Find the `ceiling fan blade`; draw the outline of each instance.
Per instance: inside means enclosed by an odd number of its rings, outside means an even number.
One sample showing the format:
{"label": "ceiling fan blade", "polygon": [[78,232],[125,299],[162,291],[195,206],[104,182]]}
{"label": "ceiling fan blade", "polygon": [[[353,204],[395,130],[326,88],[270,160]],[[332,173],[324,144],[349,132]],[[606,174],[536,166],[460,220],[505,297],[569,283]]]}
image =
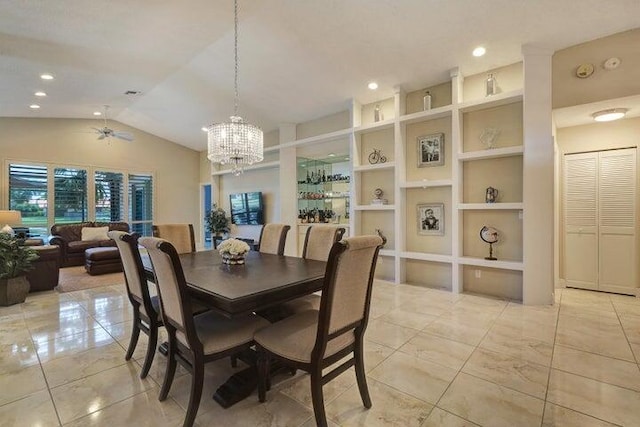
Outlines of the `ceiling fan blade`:
{"label": "ceiling fan blade", "polygon": [[134,141],[134,136],[130,132],[124,131],[115,131],[111,134],[117,138],[130,142]]}
{"label": "ceiling fan blade", "polygon": [[102,140],[106,138],[106,135],[102,133],[101,133],[99,137],[96,139],[101,140]]}

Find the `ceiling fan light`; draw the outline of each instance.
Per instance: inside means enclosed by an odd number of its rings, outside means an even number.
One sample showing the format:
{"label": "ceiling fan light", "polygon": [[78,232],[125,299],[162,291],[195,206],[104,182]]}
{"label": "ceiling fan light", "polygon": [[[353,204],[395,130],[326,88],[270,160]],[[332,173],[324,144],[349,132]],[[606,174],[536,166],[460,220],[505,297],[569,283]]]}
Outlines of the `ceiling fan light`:
{"label": "ceiling fan light", "polygon": [[612,108],[614,109],[609,109],[596,112],[592,114],[593,119],[598,122],[605,122],[617,120],[622,118],[627,114],[628,109],[624,108]]}

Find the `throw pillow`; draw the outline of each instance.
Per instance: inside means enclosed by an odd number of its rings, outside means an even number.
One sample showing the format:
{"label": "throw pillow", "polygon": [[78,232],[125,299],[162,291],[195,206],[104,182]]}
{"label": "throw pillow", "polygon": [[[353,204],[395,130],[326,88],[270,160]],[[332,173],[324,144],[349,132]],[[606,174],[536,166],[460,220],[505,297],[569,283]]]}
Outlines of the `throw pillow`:
{"label": "throw pillow", "polygon": [[92,241],[109,240],[107,233],[109,229],[108,225],[103,227],[83,227],[81,230],[81,241]]}

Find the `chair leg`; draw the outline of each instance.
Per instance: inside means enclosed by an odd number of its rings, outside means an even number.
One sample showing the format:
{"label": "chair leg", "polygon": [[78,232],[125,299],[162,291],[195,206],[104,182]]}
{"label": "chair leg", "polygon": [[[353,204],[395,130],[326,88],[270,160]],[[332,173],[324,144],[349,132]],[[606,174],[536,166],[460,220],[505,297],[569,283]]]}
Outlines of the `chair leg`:
{"label": "chair leg", "polygon": [[155,323],[149,325],[149,340],[146,354],[145,359],[140,376],[141,379],[143,379],[147,376],[153,361],[155,353],[157,349],[158,327]]}
{"label": "chair leg", "polygon": [[169,349],[167,357],[167,366],[163,383],[159,396],[159,401],[164,401],[167,397],[170,390],[175,373],[176,367],[175,348],[174,350],[175,342],[172,344],[172,340],[170,337],[169,344]]}
{"label": "chair leg", "polygon": [[139,338],[140,328],[139,324],[140,320],[139,315],[134,308],[134,317],[132,330],[130,340],[129,346],[127,352],[125,356],[125,360],[130,360],[135,350]]}
{"label": "chair leg", "polygon": [[192,373],[191,391],[186,416],[182,427],[192,427],[194,423],[199,407],[203,389],[204,371],[204,364],[203,360],[195,360]]}
{"label": "chair leg", "polygon": [[322,372],[321,368],[314,368],[311,373],[311,390],[313,407],[316,423],[318,427],[328,427],[324,405],[324,403],[322,384]]}
{"label": "chair leg", "polygon": [[354,349],[355,367],[357,382],[359,390],[363,404],[366,408],[371,408],[372,404],[367,384],[366,377],[364,362],[364,356],[363,341],[361,338],[356,344]]}
{"label": "chair leg", "polygon": [[266,393],[268,386],[267,384],[269,375],[269,359],[264,349],[257,347],[257,357],[258,379],[258,390],[259,402],[266,402]]}

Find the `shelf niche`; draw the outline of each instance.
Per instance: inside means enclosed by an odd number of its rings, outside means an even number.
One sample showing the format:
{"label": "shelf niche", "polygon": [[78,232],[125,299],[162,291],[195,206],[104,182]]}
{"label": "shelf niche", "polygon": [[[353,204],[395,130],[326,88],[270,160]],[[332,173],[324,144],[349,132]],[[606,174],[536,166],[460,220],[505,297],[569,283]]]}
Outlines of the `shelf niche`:
{"label": "shelf niche", "polygon": [[[360,161],[359,165],[370,165],[369,159],[369,155],[376,149],[381,151],[382,156],[386,157],[386,163],[393,162],[394,160],[394,132],[393,127],[389,128],[365,133],[358,136],[359,141],[358,145],[359,151],[359,155],[358,157]],[[380,165],[384,163],[376,163]]]}
{"label": "shelf niche", "polygon": [[523,162],[522,155],[502,158],[470,161],[463,163],[463,203],[485,203],[486,189],[490,186],[498,190],[497,203],[517,203],[523,201],[523,178],[522,174]]}
{"label": "shelf niche", "polygon": [[359,189],[360,200],[358,200],[358,205],[371,205],[371,202],[375,197],[373,193],[375,189],[379,188],[383,190],[382,198],[388,200],[388,205],[393,205],[395,201],[394,169],[383,169],[381,170],[374,170],[358,172],[360,174]]}
{"label": "shelf niche", "polygon": [[452,268],[451,264],[410,259],[403,260],[406,274],[406,283],[412,285],[451,291],[452,275]]}
{"label": "shelf niche", "polygon": [[515,146],[521,146],[523,143],[523,105],[521,101],[508,104],[464,113],[463,118],[463,152],[479,151],[487,149],[480,139],[482,132],[487,128],[495,128],[501,130],[497,138],[493,148],[499,148]]}
{"label": "shelf niche", "polygon": [[431,109],[447,106],[452,104],[452,88],[451,81],[443,83],[415,91],[406,94],[406,114],[410,114],[418,112],[424,111],[424,104],[423,100],[426,91],[429,91],[432,97],[432,102]]}
{"label": "shelf niche", "polygon": [[356,216],[360,218],[357,222],[359,225],[359,229],[356,235],[375,235],[376,229],[380,229],[387,241],[383,249],[390,250],[395,250],[394,211],[357,211]]}
{"label": "shelf niche", "polygon": [[[423,121],[406,125],[405,157],[406,159],[406,181],[434,180],[451,179],[452,173],[452,160],[453,156],[451,132],[452,124],[450,116],[442,118]],[[444,133],[444,165],[440,166],[430,166],[418,167],[418,137],[435,134]]]}
{"label": "shelf niche", "polygon": [[462,215],[463,219],[463,256],[468,257],[484,258],[489,255],[489,244],[481,240],[479,233],[483,226],[490,226],[496,228],[500,233],[498,243],[493,245],[493,255],[500,260],[521,262],[523,258],[522,255],[523,239],[522,228],[522,219],[519,218],[519,211],[464,211]]}
{"label": "shelf niche", "polygon": [[[449,187],[436,187],[425,189],[406,189],[406,214],[405,241],[406,251],[410,252],[431,253],[445,255],[452,255],[452,240],[451,236],[452,224],[452,201],[451,192]],[[445,234],[441,236],[419,234],[417,205],[422,204],[430,204],[433,203],[444,203],[444,228]]]}
{"label": "shelf niche", "polygon": [[395,108],[394,99],[395,98],[391,97],[386,99],[372,103],[368,104],[362,105],[361,112],[361,121],[360,125],[370,125],[376,123],[374,119],[374,113],[376,105],[380,105],[380,108],[383,116],[381,121],[391,120],[395,118]]}
{"label": "shelf niche", "polygon": [[469,76],[465,76],[463,86],[464,102],[485,99],[489,99],[486,95],[486,89],[485,82],[489,73],[493,74],[496,79],[497,85],[497,95],[515,90],[523,89],[523,63],[519,62],[502,67],[497,68],[473,75]]}
{"label": "shelf niche", "polygon": [[[522,271],[507,270],[465,265],[462,269],[463,288],[465,292],[474,293],[493,296],[506,299],[518,301],[522,301],[523,297],[522,284]],[[480,272],[480,278],[475,277],[477,272]]]}

